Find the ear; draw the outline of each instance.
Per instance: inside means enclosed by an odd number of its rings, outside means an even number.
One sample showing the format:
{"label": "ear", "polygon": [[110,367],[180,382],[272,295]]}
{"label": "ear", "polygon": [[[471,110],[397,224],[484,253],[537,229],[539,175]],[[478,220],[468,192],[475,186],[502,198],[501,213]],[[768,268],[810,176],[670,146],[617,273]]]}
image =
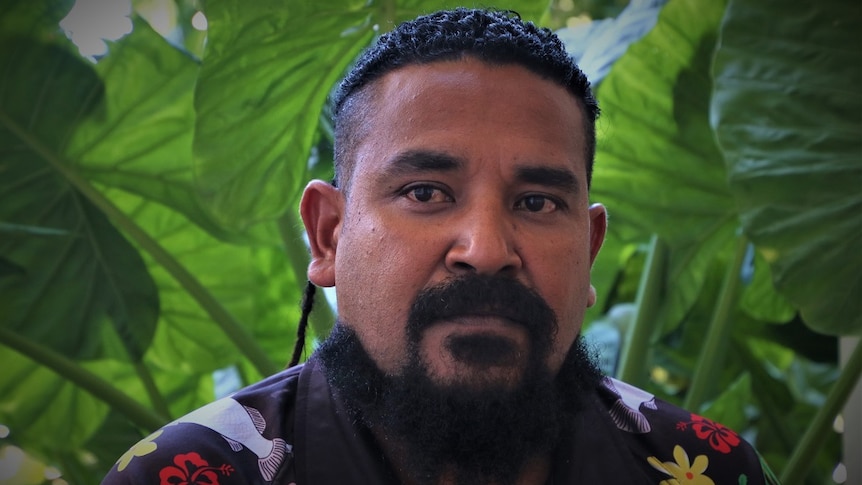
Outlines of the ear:
{"label": "ear", "polygon": [[590,206],[589,210],[590,226],[590,266],[594,263],[605,237],[607,226],[607,215],[605,207],[601,204],[596,203]]}
{"label": "ear", "polygon": [[[589,207],[590,229],[590,266],[592,266],[604,241],[607,227],[607,215],[605,207],[600,204],[594,204]],[[595,304],[597,297],[595,288],[590,284],[588,302],[587,306],[590,307]]]}
{"label": "ear", "polygon": [[308,268],[308,279],[317,286],[330,287],[335,285],[335,260],[337,244],[344,212],[344,202],[342,194],[338,189],[327,183],[320,180],[314,180],[309,183],[304,190],[300,205],[300,213],[308,236],[311,253],[311,261]]}

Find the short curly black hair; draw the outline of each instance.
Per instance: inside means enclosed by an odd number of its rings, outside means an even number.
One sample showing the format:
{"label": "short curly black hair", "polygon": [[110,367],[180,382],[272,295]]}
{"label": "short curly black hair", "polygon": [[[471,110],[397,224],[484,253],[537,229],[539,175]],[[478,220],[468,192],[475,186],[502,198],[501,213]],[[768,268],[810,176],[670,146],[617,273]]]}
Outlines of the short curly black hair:
{"label": "short curly black hair", "polygon": [[387,73],[404,66],[459,59],[469,56],[494,65],[517,64],[567,89],[581,103],[585,117],[587,174],[588,187],[591,180],[593,160],[595,152],[595,121],[599,114],[599,108],[586,77],[573,60],[558,37],[549,29],[536,27],[533,23],[524,21],[513,11],[459,8],[432,13],[400,24],[393,30],[381,36],[376,43],[366,50],[343,80],[333,96],[335,127],[335,183],[346,189],[353,166],[353,151],[370,104],[364,88]]}

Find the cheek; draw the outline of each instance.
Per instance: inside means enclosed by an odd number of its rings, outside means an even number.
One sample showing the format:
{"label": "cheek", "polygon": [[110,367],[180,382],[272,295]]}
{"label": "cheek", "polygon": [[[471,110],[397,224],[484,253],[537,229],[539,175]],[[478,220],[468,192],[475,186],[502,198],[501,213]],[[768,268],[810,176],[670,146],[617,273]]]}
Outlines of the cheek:
{"label": "cheek", "polygon": [[[537,266],[532,272],[535,276],[541,294],[556,313],[559,327],[553,345],[553,351],[549,364],[554,370],[561,364],[580,331],[589,297],[589,259],[588,246],[583,238],[574,237],[565,239],[547,240],[546,252],[541,255],[541,260],[536,262]],[[562,253],[559,248],[576,248]]]}
{"label": "cheek", "polygon": [[560,318],[564,318],[585,303],[586,291],[589,287],[589,273],[590,269],[588,247],[583,238],[572,238],[548,240],[545,245],[545,251],[535,255],[533,267],[530,272],[544,291],[542,291]]}
{"label": "cheek", "polygon": [[394,280],[401,278],[410,273],[405,270],[405,265],[410,265],[410,256],[405,253],[405,249],[410,247],[408,243],[391,231],[382,230],[380,225],[365,224],[362,228],[350,227],[346,229],[345,233],[350,235],[339,247],[337,256],[341,263],[340,268],[345,275],[358,284],[355,290],[360,290],[355,295],[361,298],[378,297],[380,292],[371,290],[381,286],[388,287],[397,284]]}
{"label": "cheek", "polygon": [[[374,309],[378,312],[384,311],[380,301],[389,289],[393,275],[395,262],[400,258],[389,244],[390,242],[374,225],[366,224],[359,226],[350,226],[345,228],[344,235],[338,246],[336,272],[336,287],[344,295],[339,297],[339,308],[345,319],[365,316]],[[355,316],[351,313],[358,309],[362,310],[362,314]],[[361,322],[349,322],[356,324]]]}
{"label": "cheek", "polygon": [[339,317],[356,331],[364,346],[380,368],[387,372],[396,372],[405,360],[407,315],[415,294],[422,285],[416,255],[406,252],[404,248],[416,248],[415,241],[407,241],[396,231],[385,231],[380,228],[388,226],[369,224],[366,219],[362,225],[346,225],[338,248],[336,270],[336,287]]}

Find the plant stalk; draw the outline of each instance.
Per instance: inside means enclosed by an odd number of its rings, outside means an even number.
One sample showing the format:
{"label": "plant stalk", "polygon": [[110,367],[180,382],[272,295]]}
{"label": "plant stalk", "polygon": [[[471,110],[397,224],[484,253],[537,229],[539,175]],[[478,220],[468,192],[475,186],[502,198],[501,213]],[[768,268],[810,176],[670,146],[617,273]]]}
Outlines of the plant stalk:
{"label": "plant stalk", "polygon": [[644,386],[648,378],[647,368],[646,364],[652,340],[661,324],[658,320],[658,311],[660,306],[666,262],[668,255],[667,245],[654,234],[651,239],[649,251],[639,285],[636,301],[636,307],[635,318],[625,337],[619,368],[618,377],[622,380],[640,387]]}
{"label": "plant stalk", "polygon": [[0,341],[5,345],[52,370],[60,376],[76,385],[107,404],[111,408],[120,412],[136,425],[150,432],[154,431],[162,426],[169,420],[168,416],[161,415],[145,407],[124,393],[117,389],[114,385],[89,371],[76,362],[44,346],[25,338],[10,330],[0,327]]}
{"label": "plant stalk", "polygon": [[801,439],[790,458],[788,464],[781,476],[781,482],[785,485],[803,484],[807,474],[816,457],[819,450],[831,429],[833,421],[844,406],[862,375],[862,343],[857,343],[856,347],[829,393],[824,403],[819,409]]}
{"label": "plant stalk", "polygon": [[704,344],[697,363],[690,388],[688,389],[683,407],[693,412],[697,412],[706,399],[722,366],[723,358],[734,323],[730,317],[737,304],[741,279],[740,271],[742,267],[749,242],[744,235],[739,235],[733,259],[727,270]]}
{"label": "plant stalk", "polygon": [[[261,375],[268,376],[280,370],[269,358],[247,329],[241,325],[217,299],[178,261],[155,240],[100,193],[91,187],[84,179],[74,185],[80,190],[85,184],[93,194],[81,191],[146,251],[184,288],[230,339]],[[72,174],[77,178],[77,174]]]}
{"label": "plant stalk", "polygon": [[140,362],[134,362],[134,365],[136,373],[143,384],[148,397],[154,409],[160,414],[169,420],[173,419],[164,397],[159,390],[147,366]]}

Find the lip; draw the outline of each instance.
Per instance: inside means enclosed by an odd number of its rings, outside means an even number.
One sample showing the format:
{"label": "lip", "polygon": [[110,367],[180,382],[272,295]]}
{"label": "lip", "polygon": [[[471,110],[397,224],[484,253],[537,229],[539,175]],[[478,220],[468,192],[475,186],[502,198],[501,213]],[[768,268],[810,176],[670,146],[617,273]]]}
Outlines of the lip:
{"label": "lip", "polygon": [[521,324],[511,319],[495,314],[471,314],[469,315],[461,315],[454,317],[438,320],[426,330],[433,329],[434,332],[444,332],[448,334],[472,334],[481,333],[512,336],[513,333],[523,335],[527,333],[526,328]]}
{"label": "lip", "polygon": [[517,326],[521,326],[521,324],[509,318],[496,314],[471,314],[467,315],[462,315],[441,320],[439,323],[450,322],[471,327],[484,327]]}

